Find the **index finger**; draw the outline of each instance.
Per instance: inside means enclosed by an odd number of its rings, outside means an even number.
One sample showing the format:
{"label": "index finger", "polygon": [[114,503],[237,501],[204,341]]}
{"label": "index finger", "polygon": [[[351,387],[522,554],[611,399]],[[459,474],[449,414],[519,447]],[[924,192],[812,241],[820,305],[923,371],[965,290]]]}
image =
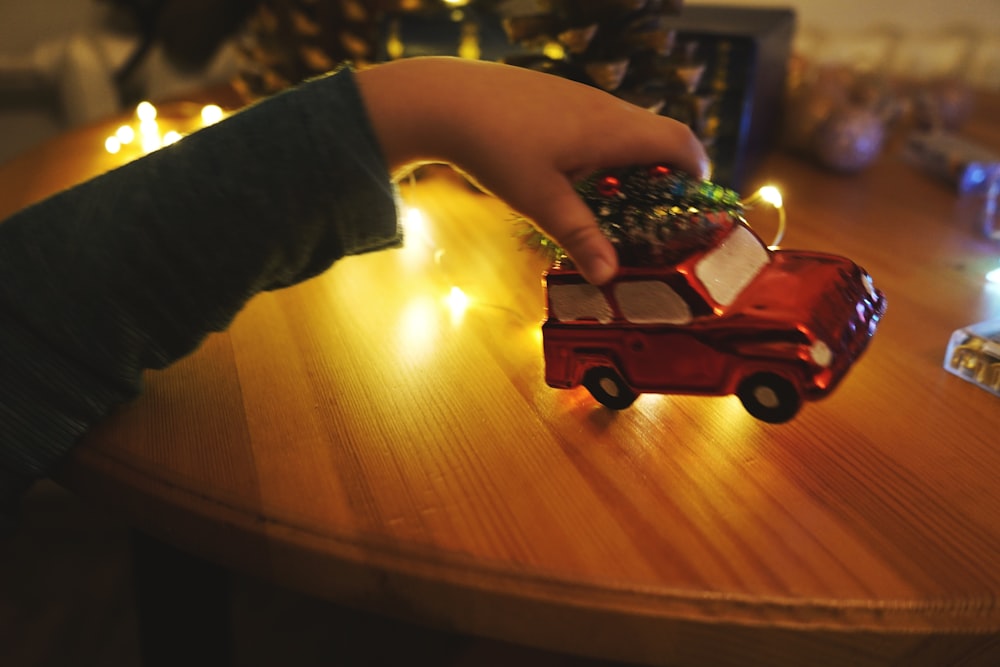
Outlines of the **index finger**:
{"label": "index finger", "polygon": [[619,102],[622,108],[615,110],[614,121],[605,124],[606,130],[589,142],[586,162],[574,166],[566,172],[571,178],[578,178],[600,168],[619,167],[643,164],[662,163],[683,171],[697,178],[708,178],[710,163],[704,147],[690,128],[679,121],[653,113],[625,102]]}

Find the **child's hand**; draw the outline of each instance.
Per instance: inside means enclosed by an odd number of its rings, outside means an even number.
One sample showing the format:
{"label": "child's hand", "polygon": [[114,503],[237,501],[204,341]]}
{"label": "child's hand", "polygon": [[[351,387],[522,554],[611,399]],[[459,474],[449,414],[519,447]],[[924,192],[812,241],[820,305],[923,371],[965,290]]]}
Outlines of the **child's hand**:
{"label": "child's hand", "polygon": [[599,230],[591,212],[573,190],[572,182],[599,168],[664,162],[698,176],[706,176],[708,160],[700,143],[686,126],[676,121],[656,115],[596,89],[547,74],[499,64],[448,58],[417,58],[380,65],[358,73],[358,82],[390,168],[396,169],[419,160],[451,162],[548,233],[568,253],[589,281],[599,284],[609,280],[617,269],[617,253]]}

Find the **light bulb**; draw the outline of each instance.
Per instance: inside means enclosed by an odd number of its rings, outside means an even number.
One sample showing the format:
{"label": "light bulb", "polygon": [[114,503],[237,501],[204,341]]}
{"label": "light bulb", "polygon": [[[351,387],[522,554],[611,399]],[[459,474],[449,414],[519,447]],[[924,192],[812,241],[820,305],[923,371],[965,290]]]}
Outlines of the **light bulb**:
{"label": "light bulb", "polygon": [[122,145],[130,144],[135,138],[135,132],[131,126],[127,125],[123,125],[116,130],[115,136]]}
{"label": "light bulb", "polygon": [[444,300],[449,312],[452,323],[456,325],[461,322],[470,302],[469,297],[458,286],[453,286]]}
{"label": "light bulb", "polygon": [[210,104],[203,107],[201,111],[201,118],[204,126],[209,126],[222,120],[224,113],[222,109],[218,105]]}
{"label": "light bulb", "polygon": [[776,248],[784,236],[787,222],[781,193],[779,189],[772,185],[767,185],[762,187],[752,196],[743,202],[744,206],[749,207],[758,201],[763,201],[772,206],[778,212],[778,227],[776,232],[774,238],[768,246],[773,249]]}
{"label": "light bulb", "polygon": [[136,114],[140,121],[145,122],[156,120],[157,115],[157,110],[149,101],[143,101],[138,104],[136,108]]}
{"label": "light bulb", "polygon": [[758,192],[759,196],[766,202],[777,208],[781,208],[783,205],[783,201],[781,193],[775,186],[772,185],[762,186]]}
{"label": "light bulb", "polygon": [[402,223],[405,231],[407,235],[422,236],[425,231],[425,219],[421,210],[415,207],[408,207],[405,211]]}

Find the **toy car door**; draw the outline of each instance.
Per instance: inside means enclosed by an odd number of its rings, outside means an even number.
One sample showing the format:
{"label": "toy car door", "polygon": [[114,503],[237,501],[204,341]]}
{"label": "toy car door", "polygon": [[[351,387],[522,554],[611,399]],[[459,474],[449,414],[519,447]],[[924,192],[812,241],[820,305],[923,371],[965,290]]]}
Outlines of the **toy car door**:
{"label": "toy car door", "polygon": [[724,371],[724,359],[713,349],[699,340],[696,329],[691,327],[693,316],[689,303],[663,280],[634,280],[616,283],[613,289],[614,298],[625,321],[622,328],[623,343],[622,372],[632,386],[639,391],[662,391],[666,388],[676,392],[700,392],[716,388]]}

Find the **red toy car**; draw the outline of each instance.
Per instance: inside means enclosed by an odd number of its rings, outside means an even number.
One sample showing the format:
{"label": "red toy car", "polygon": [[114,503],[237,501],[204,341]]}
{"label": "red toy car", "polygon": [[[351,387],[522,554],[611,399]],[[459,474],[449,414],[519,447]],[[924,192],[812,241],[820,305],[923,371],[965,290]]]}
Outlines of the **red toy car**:
{"label": "red toy car", "polygon": [[[659,255],[672,261],[623,267],[615,279],[601,288],[590,284],[568,263],[559,263],[546,274],[547,317],[542,327],[547,385],[564,389],[583,384],[600,403],[615,410],[629,407],[641,392],[738,396],[749,413],[765,422],[782,423],[794,417],[804,400],[817,400],[832,391],[866,347],[887,305],[865,271],[846,258],[814,252],[768,249],[739,217],[723,211],[694,211],[700,217],[696,233],[671,238]],[[595,196],[615,196],[607,191]]]}

